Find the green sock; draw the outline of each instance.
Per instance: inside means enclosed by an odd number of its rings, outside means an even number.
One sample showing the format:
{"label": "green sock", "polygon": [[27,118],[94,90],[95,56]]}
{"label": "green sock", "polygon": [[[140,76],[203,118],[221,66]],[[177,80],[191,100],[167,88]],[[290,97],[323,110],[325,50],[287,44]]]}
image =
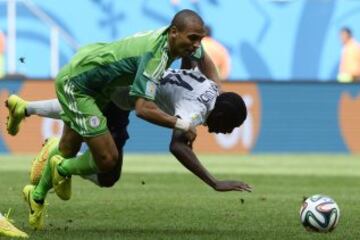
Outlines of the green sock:
{"label": "green sock", "polygon": [[44,169],[42,171],[42,175],[40,180],[38,184],[32,193],[32,197],[35,201],[39,202],[44,201],[45,198],[48,191],[52,188],[52,184],[51,171],[49,159],[51,159],[52,156],[61,154],[58,148],[58,144],[56,144],[49,149],[49,153],[46,165]]}
{"label": "green sock", "polygon": [[77,157],[64,159],[62,163],[57,168],[60,174],[64,176],[79,175],[86,175],[91,174],[99,172],[98,171],[96,164],[89,150],[87,150],[87,151]]}

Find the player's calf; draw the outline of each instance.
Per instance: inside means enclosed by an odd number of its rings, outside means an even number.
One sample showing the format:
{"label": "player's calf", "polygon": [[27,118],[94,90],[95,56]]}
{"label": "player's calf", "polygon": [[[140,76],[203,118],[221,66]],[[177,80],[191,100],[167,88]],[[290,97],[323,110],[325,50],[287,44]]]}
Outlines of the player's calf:
{"label": "player's calf", "polygon": [[119,181],[121,175],[122,165],[122,154],[119,154],[118,163],[116,167],[111,171],[107,173],[99,173],[97,176],[99,186],[104,187],[111,187],[115,185],[115,183]]}
{"label": "player's calf", "polygon": [[112,137],[110,133],[105,134],[89,138],[84,139],[88,145],[90,149],[97,167],[98,171],[98,173],[105,173],[113,171],[117,166],[119,161],[118,158],[119,158],[119,154],[116,146]]}
{"label": "player's calf", "polygon": [[81,136],[76,132],[72,129],[65,125],[64,126],[64,130],[59,145],[59,152],[60,150],[62,156],[66,158],[74,157],[79,151],[81,147],[82,141],[83,141]]}
{"label": "player's calf", "polygon": [[116,168],[118,161],[118,155],[117,151],[112,151],[114,152],[105,152],[94,154],[94,156],[96,163],[98,169],[100,173],[104,173],[111,172]]}

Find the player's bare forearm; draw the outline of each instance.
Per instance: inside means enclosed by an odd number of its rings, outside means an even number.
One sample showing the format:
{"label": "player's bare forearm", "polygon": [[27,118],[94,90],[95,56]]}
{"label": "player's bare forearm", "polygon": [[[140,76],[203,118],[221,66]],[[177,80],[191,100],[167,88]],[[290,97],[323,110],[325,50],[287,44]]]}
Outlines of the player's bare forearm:
{"label": "player's bare forearm", "polygon": [[217,181],[202,165],[191,148],[189,144],[189,140],[187,139],[186,135],[183,131],[175,130],[174,129],[172,139],[170,145],[170,149],[171,153],[175,156],[180,163],[210,186],[215,189]]}
{"label": "player's bare forearm", "polygon": [[162,111],[154,102],[146,100],[142,98],[138,98],[135,103],[135,107],[136,115],[141,118],[147,121],[157,125],[170,128],[174,128],[177,120],[177,118],[173,116],[171,116]]}
{"label": "player's bare forearm", "polygon": [[178,130],[174,130],[171,143],[170,148],[171,153],[175,156],[180,163],[210,186],[217,191],[246,191],[251,192],[251,187],[247,184],[243,182],[227,180],[223,181],[218,180],[210,174],[197,158],[191,147],[192,141],[188,139],[187,135],[183,132]]}

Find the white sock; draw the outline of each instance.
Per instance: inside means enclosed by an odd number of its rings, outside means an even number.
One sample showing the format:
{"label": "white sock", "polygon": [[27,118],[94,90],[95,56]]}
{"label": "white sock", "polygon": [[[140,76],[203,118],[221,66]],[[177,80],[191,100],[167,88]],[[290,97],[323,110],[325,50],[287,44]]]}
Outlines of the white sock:
{"label": "white sock", "polygon": [[88,175],[80,175],[82,178],[88,180],[92,182],[96,185],[101,187],[101,186],[98,180],[98,175],[96,174],[90,174]]}
{"label": "white sock", "polygon": [[62,110],[61,106],[58,100],[56,99],[50,99],[52,100],[34,101],[29,101],[26,107],[26,112],[28,116],[32,115],[36,115],[49,118],[60,119],[60,113]]}

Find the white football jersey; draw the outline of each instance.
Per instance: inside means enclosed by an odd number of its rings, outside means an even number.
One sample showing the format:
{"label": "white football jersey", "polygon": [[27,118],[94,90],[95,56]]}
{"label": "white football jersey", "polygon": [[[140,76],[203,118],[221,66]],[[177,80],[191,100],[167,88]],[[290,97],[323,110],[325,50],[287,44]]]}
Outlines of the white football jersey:
{"label": "white football jersey", "polygon": [[[190,121],[192,126],[196,126],[205,123],[208,115],[214,108],[216,99],[219,94],[217,86],[214,82],[208,79],[198,70],[172,69],[168,69],[164,74],[156,91],[157,91],[155,101],[159,108],[170,115],[177,116],[185,120]],[[129,88],[127,87],[119,87],[114,93],[112,97],[112,101],[123,110],[134,110],[128,94]]]}

